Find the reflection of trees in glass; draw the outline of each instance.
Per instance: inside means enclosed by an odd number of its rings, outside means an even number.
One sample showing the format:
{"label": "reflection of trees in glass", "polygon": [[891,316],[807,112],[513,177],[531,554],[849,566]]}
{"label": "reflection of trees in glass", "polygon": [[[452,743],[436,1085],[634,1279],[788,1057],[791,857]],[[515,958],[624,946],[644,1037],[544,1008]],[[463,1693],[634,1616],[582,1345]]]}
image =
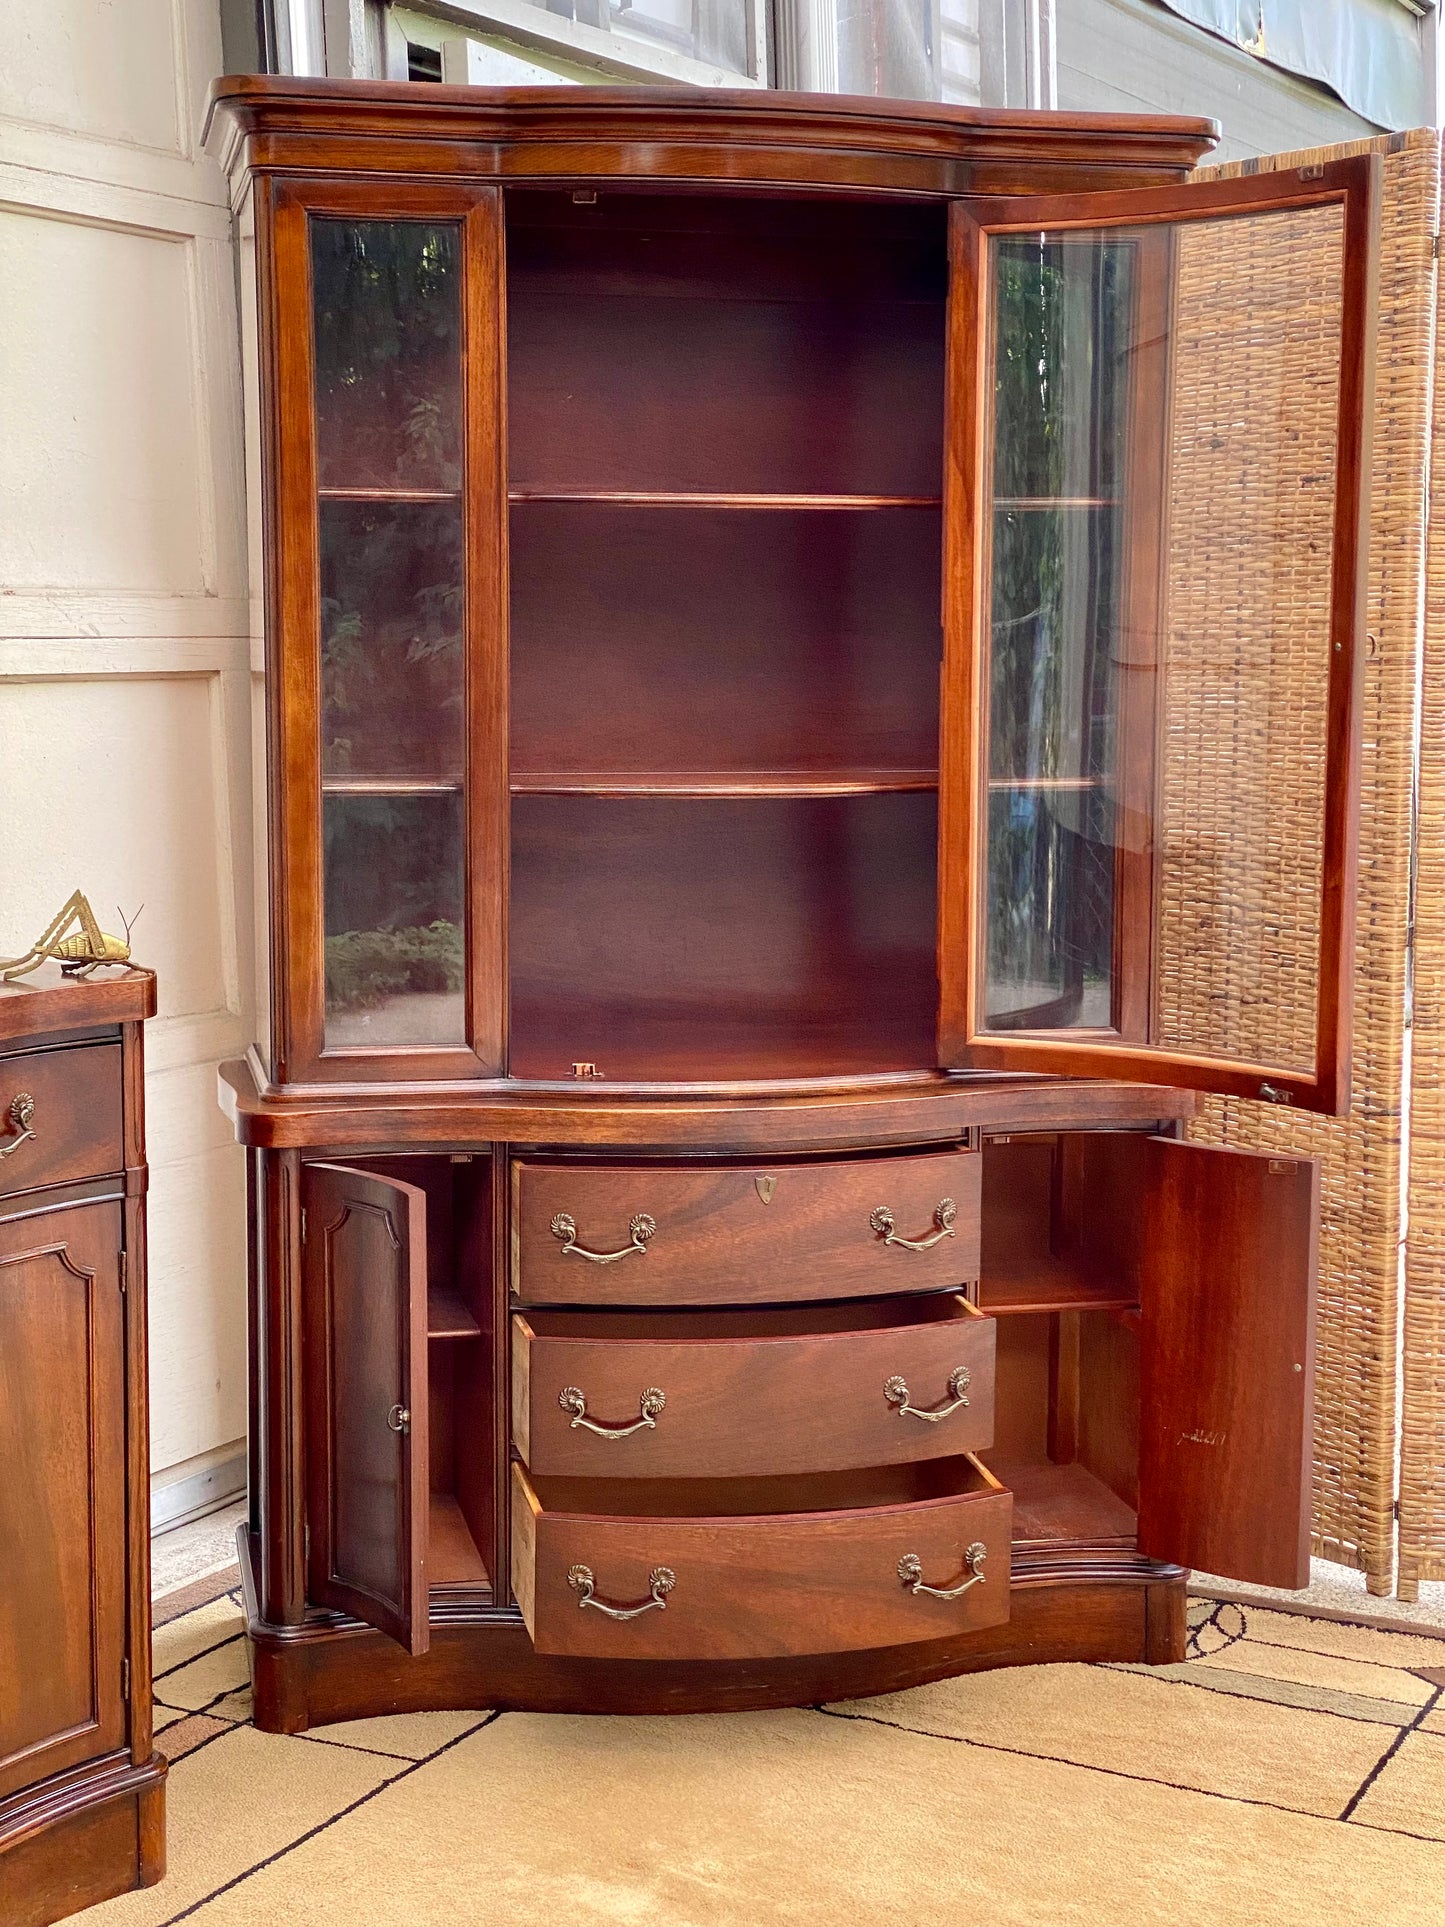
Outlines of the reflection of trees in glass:
{"label": "reflection of trees in glass", "polygon": [[[1054,793],[1034,790],[1003,790],[989,795],[987,1011],[997,1026],[1016,1010],[1020,1023],[1109,1023],[1113,919],[1114,862],[1112,804],[1100,791]],[[1037,1007],[1057,1003],[1046,1019]]]}
{"label": "reflection of trees in glass", "polygon": [[[990,631],[990,774],[995,780],[1106,781],[1114,774],[1116,663],[1133,259],[1127,242],[1098,238],[1073,243],[1032,236],[1001,240],[995,251],[994,517]],[[989,800],[987,908],[987,1008],[1043,1023],[1107,1022],[1113,910],[1113,842],[1110,804],[1098,790],[997,790]]]}
{"label": "reflection of trees in glass", "polygon": [[374,1006],[398,991],[460,990],[463,970],[464,874],[460,795],[380,797],[330,794],[323,799],[327,1000],[329,1009]]}
{"label": "reflection of trees in glass", "polygon": [[455,489],[461,477],[460,286],[457,228],[417,222],[347,221],[313,216],[311,227],[318,466],[321,487],[397,485]]}
{"label": "reflection of trees in glass", "polygon": [[460,775],[464,746],[463,603],[460,507],[455,503],[381,503],[333,500],[320,503],[322,766],[325,773]]}

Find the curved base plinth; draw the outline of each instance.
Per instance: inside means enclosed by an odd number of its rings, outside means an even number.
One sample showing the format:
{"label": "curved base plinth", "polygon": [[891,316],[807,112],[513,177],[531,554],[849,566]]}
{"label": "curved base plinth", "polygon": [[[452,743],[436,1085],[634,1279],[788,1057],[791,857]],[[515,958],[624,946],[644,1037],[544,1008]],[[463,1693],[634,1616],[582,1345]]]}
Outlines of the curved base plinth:
{"label": "curved base plinth", "polygon": [[104,1900],[161,1881],[165,1871],[164,1791],[167,1763],[159,1754],[137,1767],[125,1753],[74,1769],[0,1802],[0,1920],[8,1927],[45,1927]]}
{"label": "curved base plinth", "polygon": [[883,1694],[973,1670],[1060,1661],[1169,1663],[1185,1657],[1185,1575],[1178,1569],[1119,1559],[1116,1572],[1082,1562],[1076,1578],[1056,1563],[1014,1581],[1009,1623],[990,1630],[890,1649],[729,1662],[595,1661],[537,1654],[518,1614],[509,1610],[432,1620],[430,1651],[414,1658],[380,1632],[321,1620],[294,1629],[267,1625],[255,1613],[245,1534],[241,1547],[253,1657],[256,1725],[264,1731],[294,1733],[323,1723],[405,1712],[467,1708],[629,1714],[687,1713],[775,1708]]}

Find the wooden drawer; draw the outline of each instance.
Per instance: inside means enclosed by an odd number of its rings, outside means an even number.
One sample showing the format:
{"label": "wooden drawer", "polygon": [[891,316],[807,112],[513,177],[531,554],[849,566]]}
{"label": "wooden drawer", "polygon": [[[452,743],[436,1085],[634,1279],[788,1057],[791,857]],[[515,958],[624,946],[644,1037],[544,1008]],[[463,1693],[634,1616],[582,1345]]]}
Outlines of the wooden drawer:
{"label": "wooden drawer", "polygon": [[[119,1172],[124,1168],[121,1050],[119,1043],[55,1048],[0,1057],[0,1197]],[[22,1139],[23,1119],[28,1116],[31,1135]]]}
{"label": "wooden drawer", "polygon": [[513,1290],[522,1303],[620,1305],[745,1304],[876,1295],[957,1286],[978,1276],[981,1155],[949,1150],[898,1157],[741,1168],[516,1160],[513,1166]]}
{"label": "wooden drawer", "polygon": [[[975,1459],[964,1456],[923,1466],[814,1477],[723,1482],[532,1480],[520,1465],[513,1465],[512,1563],[514,1591],[535,1646],[542,1653],[626,1658],[744,1659],[895,1646],[995,1625],[1008,1619],[1012,1498]],[[951,1598],[913,1589],[917,1583],[951,1591],[978,1577]],[[614,1618],[602,1606],[634,1616]]]}
{"label": "wooden drawer", "polygon": [[742,1477],[904,1463],[985,1449],[993,1440],[994,1323],[954,1293],[767,1311],[654,1312],[538,1310],[512,1315],[512,1420],[514,1445],[534,1474],[615,1477]]}

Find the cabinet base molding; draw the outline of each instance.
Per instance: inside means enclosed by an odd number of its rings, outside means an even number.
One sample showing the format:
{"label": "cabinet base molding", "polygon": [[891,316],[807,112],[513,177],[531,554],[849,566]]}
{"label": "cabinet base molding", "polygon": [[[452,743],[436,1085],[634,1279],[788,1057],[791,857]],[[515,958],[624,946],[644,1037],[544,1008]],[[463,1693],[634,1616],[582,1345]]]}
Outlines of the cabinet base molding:
{"label": "cabinet base molding", "polygon": [[255,1723],[263,1732],[298,1733],[316,1725],[384,1714],[453,1709],[644,1714],[758,1710],[885,1694],[975,1670],[1034,1663],[1120,1661],[1168,1664],[1185,1658],[1185,1573],[1126,1555],[1089,1557],[1070,1572],[1061,1558],[1016,1570],[1008,1621],[1001,1626],[927,1644],[772,1660],[709,1662],[588,1660],[538,1655],[516,1612],[479,1613],[468,1621],[433,1618],[429,1652],[413,1658],[383,1634],[356,1623],[277,1627],[259,1618],[250,1534],[242,1526],[238,1541],[254,1672]]}
{"label": "cabinet base molding", "polygon": [[0,1919],[9,1927],[42,1927],[125,1892],[159,1883],[165,1872],[164,1791],[167,1763],[158,1753],[138,1767],[123,1753],[106,1762],[89,1764],[0,1803]]}

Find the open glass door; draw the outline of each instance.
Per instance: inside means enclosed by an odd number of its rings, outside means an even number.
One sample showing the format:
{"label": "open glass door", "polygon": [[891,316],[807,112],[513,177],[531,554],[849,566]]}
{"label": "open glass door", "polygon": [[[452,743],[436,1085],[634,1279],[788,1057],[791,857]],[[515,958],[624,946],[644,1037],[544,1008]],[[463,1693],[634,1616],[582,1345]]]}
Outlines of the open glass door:
{"label": "open glass door", "polygon": [[1171,1083],[1336,1111],[1348,1107],[1350,990],[1376,162],[1367,156],[1321,166],[1159,189],[956,204],[954,208],[940,838],[940,1060],[942,1064]]}

